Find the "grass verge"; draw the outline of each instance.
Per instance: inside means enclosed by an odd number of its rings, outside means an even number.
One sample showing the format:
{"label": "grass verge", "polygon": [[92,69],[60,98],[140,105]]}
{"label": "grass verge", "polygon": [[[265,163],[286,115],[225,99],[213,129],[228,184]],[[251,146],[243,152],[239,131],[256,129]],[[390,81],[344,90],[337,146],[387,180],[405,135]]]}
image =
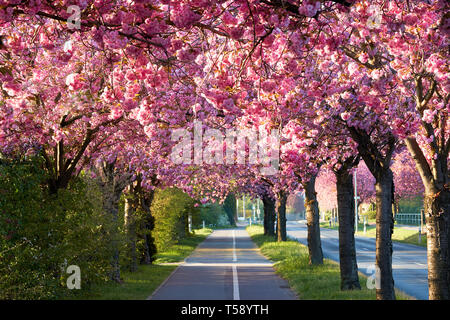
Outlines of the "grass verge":
{"label": "grass verge", "polygon": [[137,272],[122,272],[123,283],[121,284],[111,282],[93,285],[88,289],[72,296],[70,299],[93,300],[141,300],[145,299],[152,294],[165,279],[173,272],[177,265],[166,265],[166,263],[182,262],[213,230],[206,228],[194,230],[194,235],[179,241],[179,243],[156,255],[156,259],[152,265],[140,265]]}
{"label": "grass verge", "polygon": [[[312,300],[375,300],[375,290],[367,289],[367,277],[359,272],[359,279],[362,290],[340,291],[340,271],[338,263],[328,259],[324,259],[324,265],[309,265],[308,252],[307,247],[296,241],[276,242],[274,239],[263,234],[263,227],[258,225],[254,225],[246,228],[252,239],[261,250],[262,254],[275,263],[274,267],[277,273],[283,278],[287,280],[290,286],[296,293],[299,299]],[[397,299],[403,300],[411,298],[397,290],[396,293]]]}
{"label": "grass verge", "polygon": [[[428,246],[427,245],[427,239],[426,235],[422,234],[421,238],[419,243],[419,235],[418,231],[394,226],[394,231],[392,235],[392,240],[394,241],[416,245],[424,247]],[[364,233],[364,226],[361,222],[358,226],[358,232],[356,232],[356,235],[374,238],[376,237],[376,229],[375,225],[366,225],[366,233]],[[330,227],[328,222],[323,222],[319,224],[321,227],[336,230],[338,230],[338,225]]]}
{"label": "grass verge", "polygon": [[198,229],[194,230],[195,234],[193,236],[180,240],[178,244],[174,245],[167,249],[163,251],[156,254],[154,264],[181,262],[185,258],[191,254],[191,253],[197,246],[200,243],[213,231],[209,228],[205,228],[203,229]]}

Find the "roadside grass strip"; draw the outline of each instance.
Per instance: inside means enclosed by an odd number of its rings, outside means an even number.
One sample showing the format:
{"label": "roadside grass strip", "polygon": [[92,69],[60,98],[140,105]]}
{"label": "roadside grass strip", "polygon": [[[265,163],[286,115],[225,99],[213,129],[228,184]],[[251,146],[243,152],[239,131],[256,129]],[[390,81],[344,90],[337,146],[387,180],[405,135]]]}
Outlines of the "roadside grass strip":
{"label": "roadside grass strip", "polygon": [[[277,242],[271,237],[263,235],[263,227],[259,225],[253,225],[246,228],[252,239],[260,248],[263,255],[274,262],[274,268],[277,274],[288,281],[290,286],[301,300],[375,300],[376,296],[375,289],[368,289],[366,276],[359,272],[359,279],[362,290],[340,291],[340,269],[338,263],[328,259],[324,259],[324,265],[309,265],[308,252],[308,248],[304,245],[296,241]],[[406,300],[413,299],[396,289],[396,296],[398,300]]]}
{"label": "roadside grass strip", "polygon": [[[412,230],[394,226],[394,231],[392,235],[392,240],[394,241],[416,245],[424,247],[428,246],[427,245],[427,238],[426,234],[422,234],[420,238],[420,243],[419,240],[419,235],[418,230]],[[356,236],[362,236],[372,238],[376,238],[376,227],[373,225],[366,225],[366,232],[363,231],[364,225],[360,223],[358,226],[358,232],[356,232]],[[338,230],[338,225],[330,227],[328,221],[320,223],[321,228],[325,228],[329,229]]]}

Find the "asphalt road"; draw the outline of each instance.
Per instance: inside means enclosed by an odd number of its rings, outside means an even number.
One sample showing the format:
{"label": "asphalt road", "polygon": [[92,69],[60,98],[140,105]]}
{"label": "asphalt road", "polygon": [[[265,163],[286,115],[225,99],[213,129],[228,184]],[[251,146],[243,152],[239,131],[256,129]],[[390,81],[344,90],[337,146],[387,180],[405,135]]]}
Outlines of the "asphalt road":
{"label": "asphalt road", "polygon": [[[424,300],[428,300],[427,261],[427,253],[426,248],[408,244],[394,242],[393,247],[393,272],[395,287],[409,295],[418,299]],[[375,239],[361,236],[356,236],[355,241],[357,257],[358,270],[364,274],[370,276],[374,275],[375,255]],[[321,228],[321,238],[324,257],[339,262],[339,244],[338,231],[324,228]],[[307,230],[305,221],[289,221],[287,224],[287,233],[289,237],[296,239],[307,246]]]}
{"label": "asphalt road", "polygon": [[285,280],[276,275],[270,261],[260,254],[259,250],[251,240],[244,228],[216,230],[210,235],[194,251],[148,299],[155,300],[291,300],[296,299],[295,295],[288,286]]}

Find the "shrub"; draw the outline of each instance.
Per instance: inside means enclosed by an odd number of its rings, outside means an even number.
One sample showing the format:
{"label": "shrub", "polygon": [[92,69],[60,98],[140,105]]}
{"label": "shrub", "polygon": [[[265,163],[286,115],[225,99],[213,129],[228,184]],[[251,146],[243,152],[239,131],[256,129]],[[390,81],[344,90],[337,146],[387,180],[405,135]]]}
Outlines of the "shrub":
{"label": "shrub", "polygon": [[155,219],[155,227],[153,231],[153,235],[155,239],[155,244],[158,251],[163,251],[178,242],[179,240],[187,235],[187,224],[189,211],[193,216],[193,220],[199,211],[194,207],[195,201],[185,193],[179,189],[175,188],[168,188],[166,189],[157,189],[155,192],[155,196],[151,208],[151,212]]}
{"label": "shrub", "polygon": [[226,212],[223,206],[218,203],[210,203],[203,206],[200,210],[200,219],[205,222],[205,226],[225,226],[230,225],[230,221]]}
{"label": "shrub", "polygon": [[66,190],[60,190],[57,195],[49,195],[44,182],[46,178],[41,159],[38,158],[6,161],[1,159],[0,169],[0,299],[55,299],[72,293],[66,286],[67,273],[66,268],[71,264],[80,266],[82,288],[88,288],[91,283],[105,280],[109,264],[108,245],[106,239],[108,223],[101,213],[97,192],[84,177],[75,179]]}

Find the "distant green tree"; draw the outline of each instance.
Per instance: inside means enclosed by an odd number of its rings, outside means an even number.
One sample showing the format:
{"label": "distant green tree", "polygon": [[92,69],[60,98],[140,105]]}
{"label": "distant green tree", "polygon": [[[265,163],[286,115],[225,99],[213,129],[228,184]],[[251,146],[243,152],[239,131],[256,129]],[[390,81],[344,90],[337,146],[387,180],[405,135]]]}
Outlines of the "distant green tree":
{"label": "distant green tree", "polygon": [[236,226],[237,215],[236,198],[234,194],[233,193],[229,193],[226,198],[223,204],[223,207],[228,217],[230,225],[235,226]]}
{"label": "distant green tree", "polygon": [[229,224],[228,217],[222,205],[217,202],[213,202],[215,203],[209,203],[202,206],[200,210],[200,217],[202,221],[204,221],[206,226],[224,226]]}

